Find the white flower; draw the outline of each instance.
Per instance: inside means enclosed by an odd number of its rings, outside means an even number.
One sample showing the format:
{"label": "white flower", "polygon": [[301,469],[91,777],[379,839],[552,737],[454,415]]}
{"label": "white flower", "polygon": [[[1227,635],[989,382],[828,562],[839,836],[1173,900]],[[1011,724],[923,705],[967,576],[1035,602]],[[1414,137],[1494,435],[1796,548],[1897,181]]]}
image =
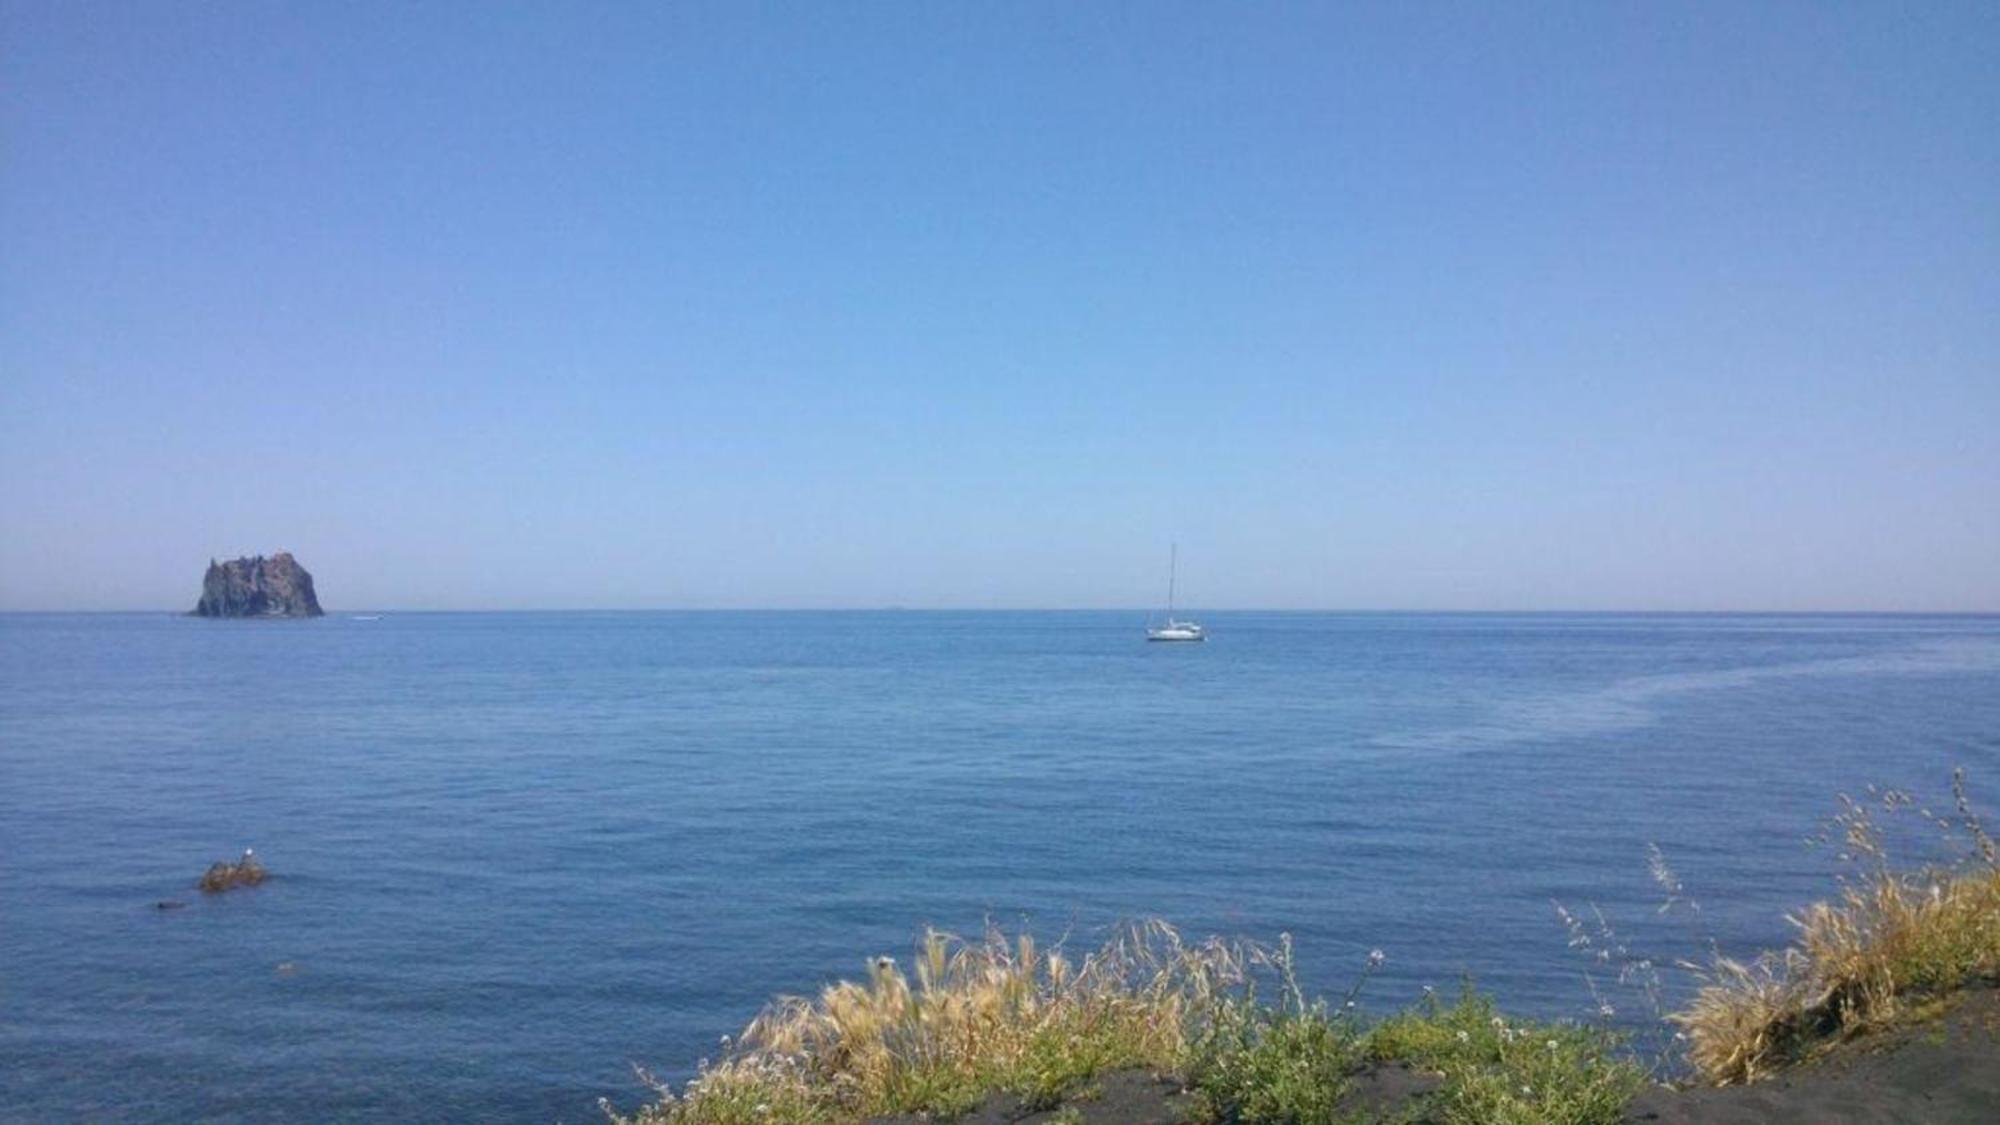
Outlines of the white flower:
{"label": "white flower", "polygon": [[1552,1052],[1557,1051],[1559,1046],[1557,1040],[1551,1039],[1546,1042],[1546,1048]]}
{"label": "white flower", "polygon": [[1468,1032],[1464,1030],[1459,1030],[1457,1033],[1457,1038],[1460,1043],[1468,1043],[1470,1038]]}
{"label": "white flower", "polygon": [[1608,1003],[1601,1003],[1599,1009],[1599,1015],[1603,1018],[1609,1019],[1616,1015],[1616,1011],[1614,1007]]}
{"label": "white flower", "polygon": [[1521,1092],[1523,1096],[1528,1096],[1532,1095],[1532,1087],[1528,1085],[1523,1085],[1521,1088]]}
{"label": "white flower", "polygon": [[1386,961],[1386,953],[1382,950],[1378,948],[1372,950],[1368,955],[1368,961],[1371,966],[1379,966]]}

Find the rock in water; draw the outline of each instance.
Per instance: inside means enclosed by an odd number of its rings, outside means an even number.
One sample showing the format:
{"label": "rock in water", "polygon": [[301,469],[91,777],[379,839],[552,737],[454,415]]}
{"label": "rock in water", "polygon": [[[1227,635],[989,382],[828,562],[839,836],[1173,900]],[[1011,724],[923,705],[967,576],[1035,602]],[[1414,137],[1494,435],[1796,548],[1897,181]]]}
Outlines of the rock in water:
{"label": "rock in water", "polygon": [[311,575],[288,553],[280,552],[271,557],[243,557],[222,564],[212,560],[205,576],[202,595],[192,615],[206,617],[316,617],[324,615],[316,599]]}

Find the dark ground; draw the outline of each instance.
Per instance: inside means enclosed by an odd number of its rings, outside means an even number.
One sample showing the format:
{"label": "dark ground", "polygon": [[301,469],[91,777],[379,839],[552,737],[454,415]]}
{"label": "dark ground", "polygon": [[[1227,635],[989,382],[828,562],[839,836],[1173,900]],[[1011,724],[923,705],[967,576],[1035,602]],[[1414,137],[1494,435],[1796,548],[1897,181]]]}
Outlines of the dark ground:
{"label": "dark ground", "polygon": [[[2000,1125],[2000,989],[1982,986],[1962,993],[1941,1017],[1913,1026],[1874,1034],[1831,1048],[1822,1058],[1748,1087],[1679,1091],[1659,1087],[1642,1094],[1627,1111],[1627,1125],[1863,1125]],[[1091,1095],[1073,1099],[1055,1111],[1028,1112],[1011,1097],[995,1095],[962,1121],[966,1125],[1035,1125],[1071,1109],[1090,1125],[1166,1125],[1182,1121],[1193,1101],[1172,1082],[1129,1070],[1102,1076]],[[1400,1065],[1363,1072],[1346,1106],[1364,1116],[1422,1122],[1421,1099],[1438,1085],[1436,1079]],[[915,1118],[887,1119],[875,1125],[906,1125]]]}
{"label": "dark ground", "polygon": [[1832,1049],[1821,1059],[1750,1086],[1677,1092],[1657,1089],[1641,1096],[1632,1106],[1627,1120],[1636,1123],[1726,1125],[1775,1122],[1824,1123],[1828,1125],[1891,1122],[1921,1125],[1993,1125],[2000,1122],[2000,990],[1985,986],[1960,993],[1951,1009],[1938,1019],[1857,1039]]}

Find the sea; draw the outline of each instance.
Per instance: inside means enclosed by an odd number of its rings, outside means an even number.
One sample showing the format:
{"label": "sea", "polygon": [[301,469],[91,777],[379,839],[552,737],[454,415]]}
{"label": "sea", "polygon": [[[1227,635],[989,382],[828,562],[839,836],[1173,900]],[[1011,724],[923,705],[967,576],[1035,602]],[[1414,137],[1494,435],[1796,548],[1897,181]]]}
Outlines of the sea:
{"label": "sea", "polygon": [[[1693,979],[1672,963],[1784,944],[1787,912],[1837,889],[1840,844],[1814,842],[1843,794],[1872,809],[1909,790],[1915,804],[1885,814],[1906,862],[1946,861],[1951,775],[1962,767],[1971,801],[2000,816],[2000,617],[1202,612],[1207,644],[1146,644],[1143,612],[882,612],[343,613],[312,621],[208,621],[167,614],[0,615],[0,1120],[588,1122],[647,1098],[637,1068],[679,1082],[776,993],[810,993],[879,955],[906,956],[926,925],[974,936],[993,925],[1085,951],[1130,921],[1161,917],[1190,935],[1293,941],[1305,986],[1386,1013],[1471,978],[1510,1011],[1650,1030]],[[265,885],[210,897],[193,885],[205,867],[249,847],[273,875]],[[1663,982],[1654,995],[1629,970],[1649,963]]]}

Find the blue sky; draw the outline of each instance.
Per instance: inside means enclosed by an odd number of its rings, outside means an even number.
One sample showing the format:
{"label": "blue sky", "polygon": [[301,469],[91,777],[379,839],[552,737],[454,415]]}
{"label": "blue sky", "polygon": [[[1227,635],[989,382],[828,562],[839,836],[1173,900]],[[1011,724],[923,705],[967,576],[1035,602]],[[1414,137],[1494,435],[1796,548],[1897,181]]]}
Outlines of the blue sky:
{"label": "blue sky", "polygon": [[210,556],[292,549],[336,607],[1141,606],[1160,600],[1168,542],[1180,541],[1184,600],[1203,607],[2000,610],[2000,6],[1868,5],[49,4],[2,1],[0,31],[0,609],[186,608]]}

